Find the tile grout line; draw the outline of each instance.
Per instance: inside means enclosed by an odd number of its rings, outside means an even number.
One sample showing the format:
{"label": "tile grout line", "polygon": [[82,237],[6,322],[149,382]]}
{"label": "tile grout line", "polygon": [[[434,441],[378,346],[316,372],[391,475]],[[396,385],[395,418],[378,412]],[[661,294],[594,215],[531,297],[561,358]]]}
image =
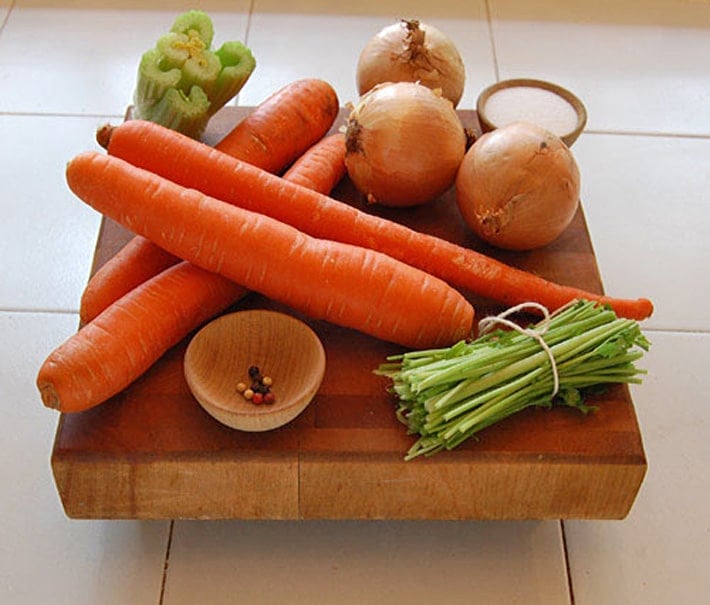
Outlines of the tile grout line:
{"label": "tile grout line", "polygon": [[671,327],[663,328],[660,327],[656,328],[644,328],[642,322],[641,324],[642,329],[647,333],[667,334],[686,335],[699,335],[710,334],[710,329],[706,328],[669,328]]}
{"label": "tile grout line", "polygon": [[246,29],[245,34],[245,38],[244,42],[248,45],[249,37],[251,30],[252,20],[254,13],[255,4],[256,0],[250,0]]}
{"label": "tile grout line", "polygon": [[170,522],[163,567],[160,591],[158,605],[163,605],[164,603],[165,594],[170,557],[171,548],[175,521],[171,520]]}
{"label": "tile grout line", "polygon": [[0,34],[1,34],[3,30],[9,19],[10,15],[14,8],[16,3],[16,0],[11,0],[8,7],[4,18],[0,23]]}
{"label": "tile grout line", "polygon": [[[250,0],[248,12],[247,17],[247,21],[244,38],[243,42],[245,46],[249,47],[249,37],[251,29],[252,18],[254,11],[255,0]],[[241,90],[231,102],[230,100],[230,105],[241,106],[240,99]]]}
{"label": "tile grout line", "polygon": [[485,6],[487,24],[488,26],[489,38],[491,45],[492,59],[493,57],[494,76],[496,81],[500,81],[500,75],[495,41],[491,5],[491,0],[485,0],[484,4]]}
{"label": "tile grout line", "polygon": [[78,317],[79,313],[78,309],[39,309],[16,307],[0,307],[0,313],[15,314],[59,315],[74,315]]}
{"label": "tile grout line", "polygon": [[564,520],[560,520],[560,526],[564,559],[567,582],[569,602],[570,605],[575,605],[574,587],[572,578],[567,539]]}
{"label": "tile grout line", "polygon": [[109,119],[114,118],[119,119],[123,119],[126,115],[115,113],[83,113],[61,112],[44,112],[10,111],[0,111],[0,116],[21,117],[50,118],[94,118]]}
{"label": "tile grout line", "polygon": [[665,132],[612,130],[602,130],[588,129],[583,131],[583,134],[621,136],[630,136],[652,138],[690,139],[706,140],[710,138],[710,133],[706,134],[684,133]]}

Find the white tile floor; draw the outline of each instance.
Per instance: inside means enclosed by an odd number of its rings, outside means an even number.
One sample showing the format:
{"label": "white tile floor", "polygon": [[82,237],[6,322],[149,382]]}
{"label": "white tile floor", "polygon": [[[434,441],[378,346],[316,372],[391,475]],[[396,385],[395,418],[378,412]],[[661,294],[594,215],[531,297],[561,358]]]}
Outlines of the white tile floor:
{"label": "white tile floor", "polygon": [[710,256],[710,8],[708,0],[532,1],[499,0],[364,1],[345,9],[333,1],[239,0],[198,3],[214,15],[218,38],[244,38],[257,56],[259,70],[239,99],[252,105],[292,78],[317,75],[332,82],[344,103],[355,98],[353,67],[360,48],[373,32],[399,15],[423,17],[448,31],[462,50],[469,77],[462,108],[473,108],[479,91],[497,78],[526,76],[550,79],[571,88],[584,99],[590,114],[588,128],[574,147],[582,172],[585,209],[607,291],[622,295],[652,297],[658,310],[645,326],[654,346],[645,363],[650,372],[645,384],[633,390],[649,460],[649,472],[629,518],[616,522],[416,523],[79,522],[65,519],[47,463],[57,418],[42,407],[34,387],[35,372],[47,352],[76,329],[79,295],[88,274],[99,218],[74,201],[63,184],[63,165],[74,153],[93,146],[93,129],[107,117],[120,117],[131,96],[137,57],[188,2],[0,0],[0,202],[4,219],[0,227],[0,400],[3,404],[0,519],[0,602],[9,604],[242,603],[419,603],[440,601],[495,604],[684,604],[704,602],[710,589],[710,490],[707,394],[710,390],[710,321],[707,267]]}

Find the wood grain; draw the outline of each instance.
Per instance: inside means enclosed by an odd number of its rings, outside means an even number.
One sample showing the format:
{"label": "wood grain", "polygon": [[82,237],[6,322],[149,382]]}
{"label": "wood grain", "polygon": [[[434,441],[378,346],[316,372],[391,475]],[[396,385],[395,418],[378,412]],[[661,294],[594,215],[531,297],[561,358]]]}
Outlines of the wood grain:
{"label": "wood grain", "polygon": [[[207,414],[191,395],[183,375],[182,360],[188,339],[168,352],[152,369],[119,395],[93,410],[60,417],[51,458],[55,481],[66,514],[72,518],[143,519],[190,518],[289,519],[529,519],[574,518],[618,519],[627,516],[646,473],[646,458],[633,404],[626,386],[615,386],[594,400],[599,412],[585,416],[572,409],[528,410],[481,433],[479,440],[427,459],[404,462],[403,456],[413,440],[395,418],[393,402],[386,392],[386,382],[371,371],[399,348],[353,331],[301,317],[289,309],[252,294],[233,309],[268,308],[286,312],[307,321],[325,345],[327,362],[324,379],[314,401],[302,414],[281,428],[263,433],[239,432],[224,426]],[[523,253],[501,253],[484,245],[462,224],[451,191],[428,206],[402,210],[367,207],[346,178],[333,196],[367,210],[481,251],[552,280],[602,293],[602,285],[581,207],[567,232],[545,249]],[[113,222],[103,221],[96,250],[95,269],[112,256],[131,235]],[[217,115],[205,137],[213,145],[248,109],[229,108]],[[480,316],[502,310],[496,303],[466,293]],[[475,112],[460,112],[466,125],[480,134]],[[343,113],[333,129],[342,125]]]}

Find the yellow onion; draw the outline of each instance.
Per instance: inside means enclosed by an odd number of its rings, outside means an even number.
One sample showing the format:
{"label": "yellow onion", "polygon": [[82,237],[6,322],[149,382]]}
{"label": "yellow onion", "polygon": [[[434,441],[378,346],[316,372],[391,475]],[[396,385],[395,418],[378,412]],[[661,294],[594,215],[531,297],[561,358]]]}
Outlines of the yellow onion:
{"label": "yellow onion", "polygon": [[440,195],[452,186],[466,149],[466,132],[450,101],[425,86],[415,83],[401,82],[378,85],[363,96],[348,118],[346,128],[346,165],[349,176],[356,188],[367,196],[368,202],[391,206],[411,206],[425,203]]}
{"label": "yellow onion", "polygon": [[465,221],[480,238],[497,247],[512,250],[529,250],[547,245],[557,238],[567,227],[573,218],[579,204],[580,176],[577,164],[570,150],[559,137],[539,126],[524,122],[517,122],[482,135],[470,148],[460,166],[456,181],[456,197],[458,206]]}
{"label": "yellow onion", "polygon": [[377,85],[386,82],[416,82],[433,89],[441,89],[443,95],[457,106],[462,96],[465,83],[465,71],[463,62],[458,50],[450,38],[435,27],[415,20],[402,20],[397,23],[386,27],[368,41],[360,54],[356,70],[358,93],[362,95]]}

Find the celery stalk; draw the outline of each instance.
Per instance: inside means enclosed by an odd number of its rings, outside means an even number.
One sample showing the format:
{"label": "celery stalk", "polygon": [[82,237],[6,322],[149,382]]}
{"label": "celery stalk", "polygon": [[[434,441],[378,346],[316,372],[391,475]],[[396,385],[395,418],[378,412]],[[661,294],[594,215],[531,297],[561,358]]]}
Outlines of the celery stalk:
{"label": "celery stalk", "polygon": [[133,114],[135,118],[153,121],[197,139],[201,136],[210,118],[237,94],[245,84],[255,68],[255,61],[249,49],[240,42],[226,42],[215,52],[211,48],[214,33],[212,21],[204,11],[192,10],[177,17],[170,31],[159,38],[154,48],[145,52],[140,61],[134,99]]}
{"label": "celery stalk", "polygon": [[176,88],[169,89],[158,102],[145,111],[141,118],[158,123],[166,127],[196,138],[202,134],[205,124],[205,117],[208,113],[210,104],[206,95],[200,87],[194,85],[187,96],[183,91]]}
{"label": "celery stalk", "polygon": [[210,18],[203,11],[197,10],[190,10],[183,13],[176,18],[169,32],[181,34],[186,34],[195,33],[203,42],[205,47],[208,48],[212,45],[214,34],[213,24]]}
{"label": "celery stalk", "polygon": [[185,62],[189,59],[191,55],[204,51],[205,47],[203,42],[199,37],[191,39],[187,34],[180,34],[171,32],[160,37],[156,43],[155,49],[159,53],[161,66],[165,69],[172,68],[181,69]]}
{"label": "celery stalk", "polygon": [[211,53],[205,52],[200,55],[191,57],[182,65],[182,78],[179,87],[183,90],[188,90],[195,86],[200,87],[213,104],[212,91],[222,70],[222,66],[217,56]]}
{"label": "celery stalk", "polygon": [[161,64],[161,56],[157,49],[145,52],[140,61],[137,84],[134,96],[134,115],[138,118],[164,96],[168,90],[173,89],[178,85],[182,76],[180,70],[176,68],[164,68]]}
{"label": "celery stalk", "polygon": [[544,341],[553,357],[559,382],[558,391],[554,393],[554,378],[552,362],[536,337],[513,330],[497,330],[469,342],[460,342],[450,348],[410,352],[388,358],[375,372],[392,380],[390,390],[397,398],[396,416],[407,428],[407,433],[419,436],[405,456],[406,460],[456,447],[486,428],[528,407],[572,406],[586,414],[594,409],[585,404],[585,397],[591,391],[612,383],[639,383],[645,371],[633,365],[651,345],[635,321],[618,318],[612,310],[589,301],[579,301],[551,315],[548,321],[531,326]]}
{"label": "celery stalk", "polygon": [[213,107],[222,107],[240,91],[256,67],[255,60],[250,50],[239,41],[230,41],[225,43],[215,52],[221,63],[222,69],[212,89]]}

